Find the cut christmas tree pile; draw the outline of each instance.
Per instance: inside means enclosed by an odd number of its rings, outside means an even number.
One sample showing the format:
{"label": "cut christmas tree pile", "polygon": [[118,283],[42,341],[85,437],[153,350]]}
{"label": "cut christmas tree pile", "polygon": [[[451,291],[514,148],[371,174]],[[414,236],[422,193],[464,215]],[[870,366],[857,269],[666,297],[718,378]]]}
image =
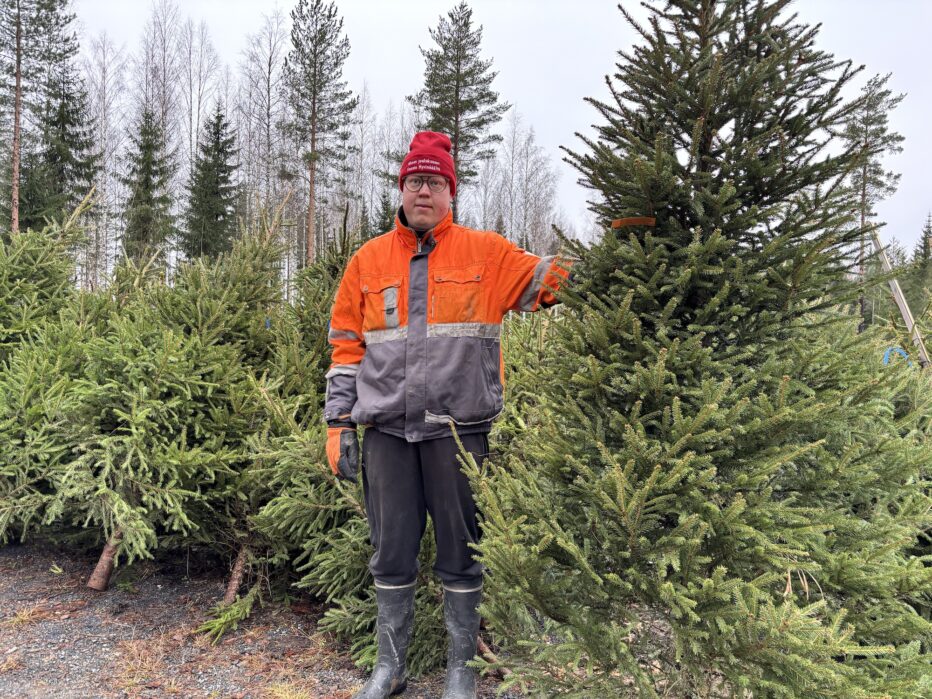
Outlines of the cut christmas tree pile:
{"label": "cut christmas tree pile", "polygon": [[847,281],[858,228],[851,219],[851,192],[843,185],[857,155],[822,147],[855,106],[840,95],[856,71],[814,47],[816,31],[784,11],[788,2],[672,2],[653,3],[638,46],[620,54],[610,102],[591,101],[602,118],[595,137],[568,155],[596,196],[595,210],[604,224],[623,216],[656,216],[656,225],[611,230],[592,248],[576,246],[575,287],[564,294],[565,312],[541,372],[536,427],[517,435],[493,472],[474,479],[486,519],[481,554],[490,574],[485,616],[507,652],[512,682],[543,696],[920,697],[932,691],[929,669],[932,626],[919,612],[932,601],[932,568],[915,546],[930,526],[928,380],[912,370],[883,368],[872,339],[851,337],[852,318],[835,309],[856,294]]}

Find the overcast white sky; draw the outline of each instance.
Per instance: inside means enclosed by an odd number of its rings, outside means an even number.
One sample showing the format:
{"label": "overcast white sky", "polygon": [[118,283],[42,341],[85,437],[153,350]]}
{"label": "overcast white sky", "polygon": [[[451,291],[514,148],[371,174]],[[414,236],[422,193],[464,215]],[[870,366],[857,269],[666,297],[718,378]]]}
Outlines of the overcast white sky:
{"label": "overcast white sky", "polygon": [[[607,95],[603,76],[613,70],[617,51],[635,40],[613,0],[470,0],[474,21],[484,26],[483,53],[493,60],[498,76],[493,85],[503,99],[515,105],[555,161],[560,160],[559,146],[578,147],[574,132],[587,130],[597,115],[582,99]],[[911,251],[932,206],[932,192],[927,163],[932,151],[932,47],[928,38],[932,20],[932,0],[799,0],[792,6],[806,23],[822,23],[820,48],[866,66],[861,83],[874,74],[891,72],[890,88],[908,94],[891,118],[893,128],[906,137],[903,153],[889,160],[888,166],[902,175],[898,193],[879,207],[880,217],[888,224],[881,235],[887,240],[892,234]],[[418,46],[431,44],[427,30],[459,0],[337,0],[352,49],[343,73],[353,89],[360,90],[366,81],[376,110],[381,111],[391,98],[397,102],[420,88],[424,65]],[[181,13],[198,22],[205,19],[221,58],[235,69],[247,35],[257,30],[263,14],[271,14],[278,6],[286,16],[295,3],[285,0],[183,0]],[[106,31],[117,45],[124,44],[130,52],[136,49],[152,6],[149,0],[75,0],[74,5],[85,38]],[[576,182],[576,171],[559,162],[559,204],[573,222],[584,221],[586,193]],[[638,2],[623,0],[624,6],[637,9]]]}

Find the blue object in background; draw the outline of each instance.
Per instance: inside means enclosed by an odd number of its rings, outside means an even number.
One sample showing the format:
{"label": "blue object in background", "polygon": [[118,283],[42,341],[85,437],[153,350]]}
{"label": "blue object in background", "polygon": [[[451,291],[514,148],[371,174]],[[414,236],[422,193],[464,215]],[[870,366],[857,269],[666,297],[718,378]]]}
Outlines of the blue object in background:
{"label": "blue object in background", "polygon": [[883,365],[885,366],[889,364],[890,359],[891,355],[895,352],[907,360],[907,365],[912,367],[912,363],[909,360],[909,356],[906,351],[899,347],[890,347],[885,351],[883,359]]}
{"label": "blue object in background", "polygon": [[271,319],[268,317],[266,317],[265,322],[265,327],[267,330],[271,328]]}

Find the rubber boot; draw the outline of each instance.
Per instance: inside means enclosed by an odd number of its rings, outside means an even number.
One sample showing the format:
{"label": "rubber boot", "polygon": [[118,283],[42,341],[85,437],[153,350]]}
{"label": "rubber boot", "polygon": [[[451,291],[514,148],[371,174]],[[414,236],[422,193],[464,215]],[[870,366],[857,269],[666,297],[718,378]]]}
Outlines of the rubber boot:
{"label": "rubber boot", "polygon": [[378,610],[376,631],[378,650],[377,662],[367,683],[360,691],[353,695],[353,699],[383,699],[403,693],[407,687],[406,670],[406,657],[414,614],[415,585],[406,587],[389,589],[376,587]]}
{"label": "rubber boot", "polygon": [[480,618],[478,607],[483,589],[479,588],[465,591],[458,591],[444,588],[444,615],[449,637],[446,677],[442,699],[477,699],[476,679],[476,671],[465,664],[474,659],[476,653]]}

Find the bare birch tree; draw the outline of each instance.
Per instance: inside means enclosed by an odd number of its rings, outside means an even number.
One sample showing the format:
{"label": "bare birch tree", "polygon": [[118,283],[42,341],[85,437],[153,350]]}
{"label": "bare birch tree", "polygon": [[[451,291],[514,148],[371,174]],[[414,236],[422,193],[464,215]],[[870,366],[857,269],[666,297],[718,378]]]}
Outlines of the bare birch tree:
{"label": "bare birch tree", "polygon": [[284,16],[277,11],[271,15],[266,15],[259,31],[249,36],[240,67],[240,86],[236,119],[240,130],[241,151],[250,207],[257,203],[251,221],[258,215],[259,211],[272,209],[283,194],[276,162],[282,150],[284,140],[281,129],[287,110],[282,69],[287,46],[287,36]]}
{"label": "bare birch tree", "polygon": [[549,252],[555,244],[555,238],[551,228],[554,220],[554,200],[556,188],[556,175],[555,170],[543,148],[537,142],[533,127],[524,127],[521,115],[513,109],[503,141],[501,152],[502,167],[501,190],[502,194],[501,207],[502,218],[505,224],[505,234],[522,247],[538,254]]}
{"label": "bare birch tree", "polygon": [[180,93],[180,100],[184,110],[185,130],[184,136],[185,162],[182,170],[186,178],[190,179],[197,150],[197,142],[203,116],[215,89],[215,82],[219,69],[219,59],[210,38],[206,23],[202,20],[197,27],[190,18],[182,25],[178,47],[182,82]]}
{"label": "bare birch tree", "polygon": [[98,175],[96,198],[97,215],[90,220],[89,240],[82,263],[85,287],[93,289],[103,283],[110,271],[118,242],[119,202],[124,198],[120,181],[120,158],[124,150],[127,122],[127,103],[124,97],[126,88],[127,57],[124,49],[116,47],[105,31],[91,40],[89,52],[84,65],[90,111],[95,125],[95,149],[100,155],[100,169]]}

